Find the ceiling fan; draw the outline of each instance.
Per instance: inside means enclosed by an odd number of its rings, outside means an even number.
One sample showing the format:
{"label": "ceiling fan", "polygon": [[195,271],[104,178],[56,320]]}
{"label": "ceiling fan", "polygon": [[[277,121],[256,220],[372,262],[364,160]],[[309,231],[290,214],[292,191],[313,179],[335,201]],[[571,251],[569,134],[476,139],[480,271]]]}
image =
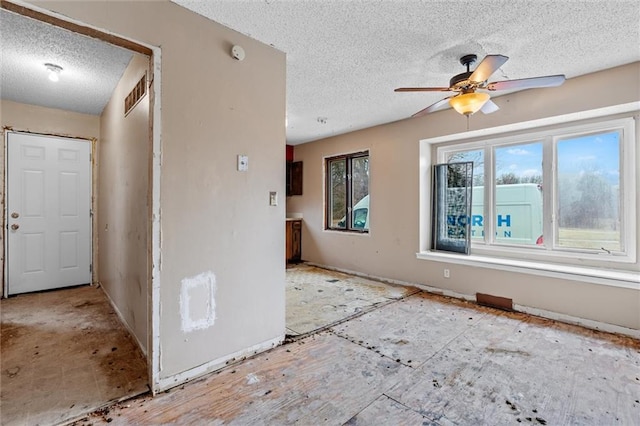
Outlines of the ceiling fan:
{"label": "ceiling fan", "polygon": [[443,99],[416,113],[411,117],[418,117],[435,111],[444,107],[448,102],[458,113],[468,116],[480,110],[486,114],[496,112],[499,108],[490,98],[490,94],[483,92],[478,92],[479,89],[488,91],[535,88],[552,87],[561,85],[565,80],[565,75],[554,75],[521,79],[500,81],[488,83],[488,78],[510,58],[500,55],[487,55],[472,72],[469,67],[476,62],[477,57],[474,53],[460,57],[460,63],[467,67],[467,71],[450,78],[449,87],[404,87],[395,89],[395,92],[423,92],[440,91],[444,92],[451,91],[458,93]]}

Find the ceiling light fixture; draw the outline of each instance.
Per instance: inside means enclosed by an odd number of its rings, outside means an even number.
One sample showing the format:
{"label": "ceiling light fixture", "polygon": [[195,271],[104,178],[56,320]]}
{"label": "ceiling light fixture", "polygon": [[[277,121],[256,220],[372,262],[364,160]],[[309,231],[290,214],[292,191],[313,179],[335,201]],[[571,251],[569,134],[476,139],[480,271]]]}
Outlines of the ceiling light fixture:
{"label": "ceiling light fixture", "polygon": [[44,63],[45,66],[49,72],[49,76],[48,77],[50,81],[55,82],[59,81],[59,75],[63,69],[61,66],[55,64],[49,63]]}
{"label": "ceiling light fixture", "polygon": [[474,92],[467,92],[451,98],[449,101],[450,105],[459,113],[468,116],[473,114],[481,109],[490,98],[489,94]]}

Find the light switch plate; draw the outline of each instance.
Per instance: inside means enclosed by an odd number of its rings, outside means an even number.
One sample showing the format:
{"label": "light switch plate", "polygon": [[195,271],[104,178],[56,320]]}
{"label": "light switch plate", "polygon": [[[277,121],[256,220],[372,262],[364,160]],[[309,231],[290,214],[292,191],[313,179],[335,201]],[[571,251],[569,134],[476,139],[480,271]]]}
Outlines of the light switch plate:
{"label": "light switch plate", "polygon": [[246,155],[238,155],[237,158],[237,167],[238,171],[247,171],[248,169],[248,156]]}
{"label": "light switch plate", "polygon": [[277,206],[277,192],[273,191],[272,191],[270,192],[269,193],[269,202],[270,206]]}

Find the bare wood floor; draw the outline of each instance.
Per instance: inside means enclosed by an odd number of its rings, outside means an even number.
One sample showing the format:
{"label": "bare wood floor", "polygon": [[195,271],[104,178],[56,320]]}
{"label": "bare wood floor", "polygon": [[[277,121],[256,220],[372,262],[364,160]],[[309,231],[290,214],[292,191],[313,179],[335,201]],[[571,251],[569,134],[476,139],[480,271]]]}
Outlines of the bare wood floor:
{"label": "bare wood floor", "polygon": [[640,341],[631,338],[603,333],[516,313],[507,313],[421,292],[400,299],[377,305],[360,316],[223,369],[206,377],[154,397],[145,396],[132,399],[95,414],[77,424],[191,424],[278,425],[287,424],[372,425],[471,424],[475,425],[524,424],[640,425]]}
{"label": "bare wood floor", "polygon": [[0,421],[1,425],[42,425],[57,424],[94,410],[109,402],[148,391],[146,362],[138,348],[120,322],[101,289],[94,287],[84,286],[54,291],[28,294],[1,300]]}

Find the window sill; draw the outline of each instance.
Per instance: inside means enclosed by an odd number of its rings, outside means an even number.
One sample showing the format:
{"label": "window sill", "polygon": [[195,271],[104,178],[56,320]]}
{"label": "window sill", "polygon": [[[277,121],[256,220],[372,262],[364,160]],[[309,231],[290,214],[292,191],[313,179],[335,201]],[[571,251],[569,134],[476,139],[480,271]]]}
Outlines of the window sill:
{"label": "window sill", "polygon": [[449,253],[426,251],[415,254],[418,259],[442,262],[507,271],[584,282],[640,290],[640,273],[636,272],[599,269],[567,265],[492,257],[476,255],[464,255]]}
{"label": "window sill", "polygon": [[368,236],[370,231],[345,230],[347,229],[334,229],[328,228],[323,230],[323,232],[346,235],[361,235]]}

